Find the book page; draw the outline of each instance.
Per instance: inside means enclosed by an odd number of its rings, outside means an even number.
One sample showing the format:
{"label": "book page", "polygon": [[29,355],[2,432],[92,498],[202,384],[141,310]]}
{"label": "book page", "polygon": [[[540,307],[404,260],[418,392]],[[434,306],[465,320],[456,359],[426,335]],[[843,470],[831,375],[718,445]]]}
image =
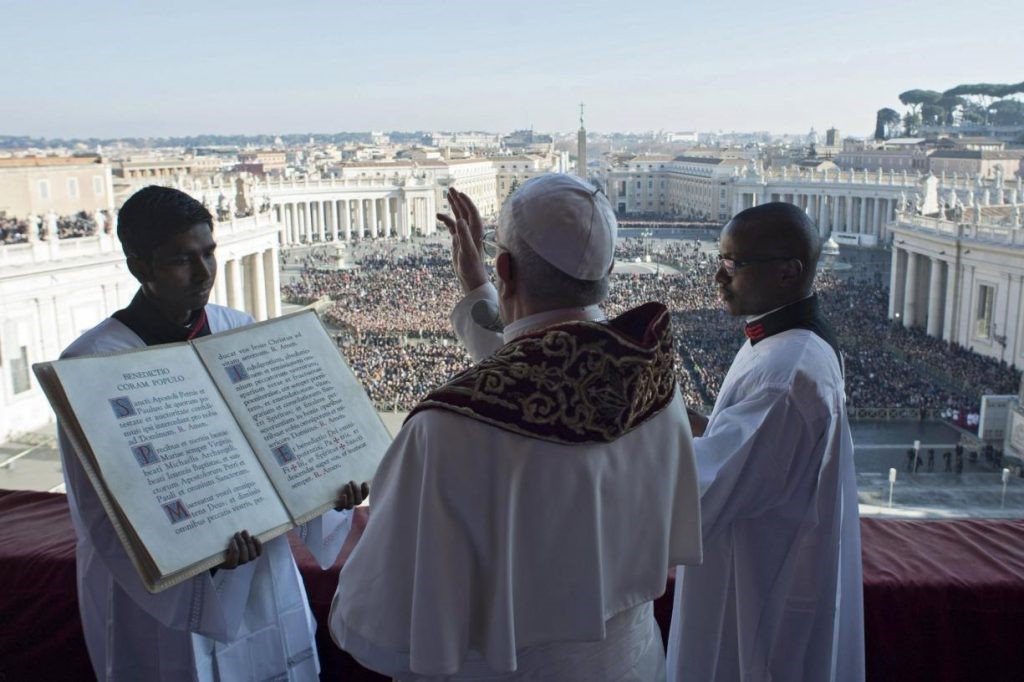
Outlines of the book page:
{"label": "book page", "polygon": [[375,409],[314,312],[305,311],[192,342],[246,434],[283,500],[297,522],[303,522],[333,506],[342,485],[351,480],[360,483],[371,479],[391,439]]}
{"label": "book page", "polygon": [[245,529],[255,534],[290,524],[287,512],[252,453],[251,448],[190,345],[178,344],[116,354],[62,360],[51,363],[95,458],[102,477],[162,576],[224,552],[234,532]]}

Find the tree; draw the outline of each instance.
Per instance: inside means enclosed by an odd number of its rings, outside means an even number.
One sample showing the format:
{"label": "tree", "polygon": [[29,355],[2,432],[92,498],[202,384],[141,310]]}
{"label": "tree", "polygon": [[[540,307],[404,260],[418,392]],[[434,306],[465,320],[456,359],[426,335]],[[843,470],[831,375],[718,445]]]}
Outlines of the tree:
{"label": "tree", "polygon": [[919,131],[921,124],[921,115],[914,111],[906,113],[903,118],[904,134],[907,136],[915,135]]}
{"label": "tree", "polygon": [[876,124],[874,138],[877,140],[883,140],[893,136],[900,122],[900,116],[898,112],[890,108],[884,108],[877,111],[876,116]]}
{"label": "tree", "polygon": [[991,122],[996,125],[1011,126],[1024,125],[1024,103],[1011,99],[1004,99],[992,103],[988,108]]}
{"label": "tree", "polygon": [[950,95],[944,92],[941,97],[935,104],[943,110],[943,119],[941,123],[947,125],[953,125],[955,121],[955,113],[957,109],[962,109],[969,103],[964,98],[957,95]]}
{"label": "tree", "polygon": [[964,96],[968,98],[976,98],[971,100],[971,104],[974,104],[972,116],[968,117],[965,109],[965,120],[973,119],[976,115],[980,115],[982,124],[989,124],[989,110],[995,100],[1000,100],[1019,93],[1024,93],[1024,82],[1014,84],[1002,84],[980,83],[959,85],[944,92],[943,96]]}
{"label": "tree", "polygon": [[912,113],[916,114],[920,112],[920,107],[925,104],[933,105],[939,101],[942,97],[943,93],[930,90],[914,89],[901,93],[898,97],[903,104],[911,107]]}

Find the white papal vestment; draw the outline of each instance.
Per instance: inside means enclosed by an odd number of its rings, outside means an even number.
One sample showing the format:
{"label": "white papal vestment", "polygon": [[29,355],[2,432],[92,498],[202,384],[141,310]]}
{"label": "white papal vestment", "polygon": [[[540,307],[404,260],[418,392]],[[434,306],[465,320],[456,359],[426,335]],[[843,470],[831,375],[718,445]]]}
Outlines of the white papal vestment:
{"label": "white papal vestment", "polygon": [[[331,632],[336,642],[366,666],[401,679],[544,679],[587,682],[664,679],[664,652],[650,602],[664,592],[668,566],[679,560],[688,563],[700,561],[699,512],[689,427],[681,397],[676,389],[662,411],[609,443],[563,444],[520,435],[440,408],[417,412],[407,421],[384,458],[374,480],[374,507],[367,528],[342,571],[331,614]],[[463,300],[453,314],[454,327],[478,360],[503,344],[501,336],[477,328],[469,318],[470,305],[481,297],[496,297],[489,284]],[[580,318],[569,312],[550,323]]]}

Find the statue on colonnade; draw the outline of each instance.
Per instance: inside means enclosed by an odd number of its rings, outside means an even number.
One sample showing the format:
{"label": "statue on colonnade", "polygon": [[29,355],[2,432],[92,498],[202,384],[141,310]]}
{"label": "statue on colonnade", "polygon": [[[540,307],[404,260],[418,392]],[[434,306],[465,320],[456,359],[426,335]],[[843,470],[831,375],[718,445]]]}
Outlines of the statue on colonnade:
{"label": "statue on colonnade", "polygon": [[46,241],[54,240],[59,238],[58,218],[56,212],[51,208],[46,215],[46,220],[43,227],[42,238]]}
{"label": "statue on colonnade", "polygon": [[39,237],[39,231],[41,222],[39,217],[35,213],[30,213],[27,217],[26,221],[27,223],[27,232],[26,236],[29,243],[34,243],[38,241]]}
{"label": "statue on colonnade", "polygon": [[907,209],[907,197],[905,191],[901,191],[899,197],[897,204],[897,213],[905,213]]}

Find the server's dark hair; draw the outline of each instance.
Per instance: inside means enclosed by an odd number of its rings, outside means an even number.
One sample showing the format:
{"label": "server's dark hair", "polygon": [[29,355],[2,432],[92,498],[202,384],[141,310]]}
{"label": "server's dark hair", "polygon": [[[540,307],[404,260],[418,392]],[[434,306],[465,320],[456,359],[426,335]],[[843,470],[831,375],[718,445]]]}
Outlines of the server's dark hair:
{"label": "server's dark hair", "polygon": [[213,218],[209,211],[197,200],[185,193],[173,188],[152,185],[135,192],[123,205],[118,213],[117,236],[126,255],[142,258],[149,258],[154,250],[166,242],[170,237],[188,230],[197,224],[206,223],[213,229]]}

